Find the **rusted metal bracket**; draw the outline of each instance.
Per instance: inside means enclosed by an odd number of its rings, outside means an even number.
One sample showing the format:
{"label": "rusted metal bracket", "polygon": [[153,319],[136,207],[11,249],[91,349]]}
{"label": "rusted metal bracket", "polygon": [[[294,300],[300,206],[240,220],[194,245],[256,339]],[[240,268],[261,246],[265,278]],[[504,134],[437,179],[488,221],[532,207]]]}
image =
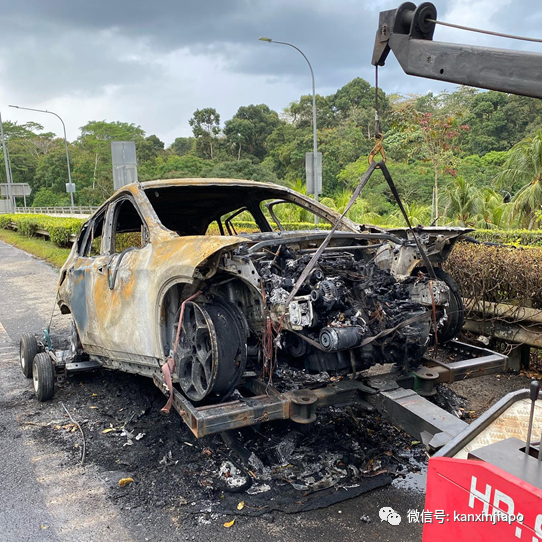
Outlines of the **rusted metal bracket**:
{"label": "rusted metal bracket", "polygon": [[542,98],[542,54],[538,53],[432,41],[438,12],[433,4],[425,2],[417,6],[410,2],[405,2],[396,9],[380,12],[378,29],[376,35],[372,59],[372,65],[383,66],[390,51],[394,53],[402,68],[407,74],[426,78],[521,95]]}
{"label": "rusted metal bracket", "polygon": [[[375,394],[375,390],[358,381],[347,380],[333,383],[321,388],[295,390],[281,393],[271,386],[267,386],[261,379],[249,379],[246,384],[252,390],[266,389],[267,393],[225,403],[196,407],[174,388],[173,406],[197,438],[233,429],[237,429],[269,421],[290,419],[297,423],[306,424],[315,421],[317,408],[333,405],[339,406],[358,405],[364,406],[369,410],[373,410],[372,406],[364,400],[365,394]],[[163,379],[155,374],[153,379],[156,386],[165,394],[169,393]]]}
{"label": "rusted metal bracket", "polygon": [[[469,358],[447,363],[424,359],[424,365],[418,368],[414,377],[403,377],[394,371],[367,378],[363,381],[346,379],[313,389],[305,388],[281,393],[271,385],[252,375],[246,378],[241,388],[254,395],[239,400],[213,405],[195,406],[177,390],[173,389],[173,406],[197,438],[270,421],[291,419],[294,423],[307,424],[316,421],[317,409],[328,406],[341,406],[358,405],[369,411],[376,410],[413,436],[435,447],[442,445],[464,427],[464,423],[425,399],[422,395],[433,395],[433,386],[440,382],[449,382],[503,371],[506,365],[506,356],[457,341],[452,341],[446,352]],[[156,385],[164,394],[170,394],[160,374],[155,374],[153,378]],[[418,378],[418,393],[410,388],[416,388]],[[426,382],[419,383],[426,376]]]}

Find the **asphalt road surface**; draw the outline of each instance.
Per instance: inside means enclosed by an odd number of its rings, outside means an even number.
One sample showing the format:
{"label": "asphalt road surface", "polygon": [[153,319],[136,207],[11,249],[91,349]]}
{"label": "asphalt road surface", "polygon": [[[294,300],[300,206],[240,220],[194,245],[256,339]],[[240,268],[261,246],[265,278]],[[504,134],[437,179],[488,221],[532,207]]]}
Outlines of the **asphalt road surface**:
{"label": "asphalt road surface", "polygon": [[[48,324],[56,294],[57,272],[45,263],[0,241],[0,542],[48,541],[116,541],[207,540],[224,541],[235,540],[326,541],[383,541],[404,542],[421,540],[422,525],[407,521],[407,512],[411,509],[423,510],[423,479],[419,476],[417,482],[391,485],[321,510],[294,514],[275,513],[266,517],[238,517],[233,527],[225,528],[222,520],[186,523],[179,522],[174,511],[155,503],[143,503],[135,509],[128,509],[109,495],[107,474],[99,465],[90,461],[82,468],[60,445],[37,438],[37,422],[31,421],[54,416],[51,405],[38,403],[34,396],[31,381],[24,378],[18,364],[18,346],[21,333],[28,332],[37,334]],[[401,525],[396,526],[380,521],[379,508],[393,507],[402,517]],[[66,325],[65,318],[57,313],[53,325],[61,328]]]}

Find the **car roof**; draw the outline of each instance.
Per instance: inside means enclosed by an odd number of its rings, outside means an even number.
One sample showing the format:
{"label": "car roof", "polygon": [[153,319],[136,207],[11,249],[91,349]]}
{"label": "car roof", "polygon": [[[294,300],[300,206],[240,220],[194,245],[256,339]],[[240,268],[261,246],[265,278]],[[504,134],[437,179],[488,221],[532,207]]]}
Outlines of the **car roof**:
{"label": "car roof", "polygon": [[199,185],[241,186],[252,187],[265,188],[267,187],[276,190],[280,190],[289,191],[289,189],[278,184],[251,180],[232,179],[220,178],[179,178],[175,179],[165,179],[140,182],[142,189],[172,186]]}

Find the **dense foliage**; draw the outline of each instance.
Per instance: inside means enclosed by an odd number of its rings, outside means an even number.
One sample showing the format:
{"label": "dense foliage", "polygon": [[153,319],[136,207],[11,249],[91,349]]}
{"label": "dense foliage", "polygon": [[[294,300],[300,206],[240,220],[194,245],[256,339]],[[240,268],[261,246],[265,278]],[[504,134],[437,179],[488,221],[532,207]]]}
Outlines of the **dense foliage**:
{"label": "dense foliage", "polygon": [[[413,222],[427,224],[438,218],[438,224],[467,225],[482,229],[538,228],[542,219],[542,102],[533,99],[462,87],[453,92],[411,96],[387,95],[379,89],[379,101],[389,167]],[[76,203],[84,205],[99,204],[113,192],[110,141],[131,139],[137,143],[139,179],[189,177],[242,178],[288,185],[297,189],[304,189],[305,153],[312,150],[312,97],[303,96],[278,114],[264,104],[242,106],[231,119],[223,120],[216,109],[209,107],[196,110],[189,122],[193,136],[179,137],[168,147],[155,135],[147,135],[140,126],[122,122],[91,121],[82,127],[79,138],[69,144],[73,180],[77,185]],[[361,78],[356,78],[329,96],[317,96],[318,149],[323,153],[323,201],[337,210],[343,210],[353,189],[367,166],[367,156],[373,146],[375,88]],[[17,124],[6,120],[4,125],[14,182],[28,182],[34,191],[28,201],[35,206],[64,205],[70,203],[65,188],[67,168],[63,141],[36,123]],[[356,221],[390,225],[403,223],[383,176],[376,173],[348,216]],[[0,167],[0,182],[5,182],[5,170]]]}

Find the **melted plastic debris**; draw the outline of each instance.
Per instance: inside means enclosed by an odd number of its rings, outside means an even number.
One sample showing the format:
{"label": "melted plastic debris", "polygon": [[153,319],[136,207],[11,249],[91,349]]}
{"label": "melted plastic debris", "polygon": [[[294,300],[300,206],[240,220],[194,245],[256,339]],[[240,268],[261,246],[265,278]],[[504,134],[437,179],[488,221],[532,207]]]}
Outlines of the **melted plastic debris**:
{"label": "melted plastic debris", "polygon": [[230,489],[236,489],[240,488],[246,484],[246,477],[231,461],[225,461],[221,466],[218,474],[223,480]]}

